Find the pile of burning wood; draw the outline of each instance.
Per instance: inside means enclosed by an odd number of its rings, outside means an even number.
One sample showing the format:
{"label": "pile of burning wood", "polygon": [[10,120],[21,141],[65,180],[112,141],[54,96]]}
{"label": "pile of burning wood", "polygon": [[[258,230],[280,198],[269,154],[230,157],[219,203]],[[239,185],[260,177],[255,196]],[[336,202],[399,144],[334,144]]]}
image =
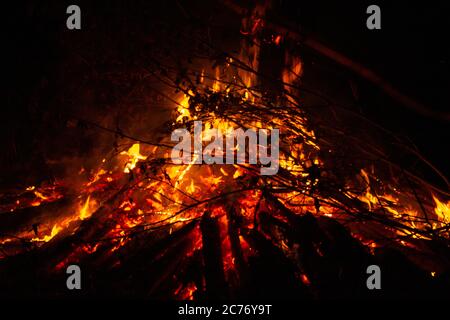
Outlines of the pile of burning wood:
{"label": "pile of burning wood", "polygon": [[[181,65],[166,58],[152,58],[146,68],[149,76],[166,89],[160,92],[175,105],[172,119],[162,125],[163,139],[149,141],[85,120],[76,120],[91,129],[110,132],[120,141],[93,171],[80,170],[77,187],[68,185],[70,180],[2,192],[0,199],[0,291],[2,295],[66,296],[65,271],[70,264],[78,264],[84,272],[82,296],[121,296],[184,299],[269,298],[292,299],[311,298],[427,295],[439,292],[449,284],[450,256],[450,204],[447,193],[428,183],[416,173],[406,169],[391,157],[393,151],[428,165],[418,152],[388,132],[351,110],[335,104],[319,93],[304,90],[301,85],[302,64],[300,58],[287,52],[281,75],[271,78],[259,72],[258,58],[260,49],[265,45],[256,31],[261,20],[256,9],[246,20],[241,34],[245,37],[240,55],[224,52],[201,40],[203,56]],[[174,164],[170,157],[174,143],[170,138],[170,132],[179,128],[193,129],[193,121],[202,121],[204,133],[216,127],[226,134],[236,128],[259,130],[280,129],[278,173],[274,175],[260,175],[261,164]],[[366,285],[366,268],[374,263],[383,269],[383,294],[368,291]],[[309,96],[321,101],[320,105],[309,106],[303,103]],[[282,35],[273,34],[271,45],[278,46]],[[204,134],[204,142],[212,139]]]}

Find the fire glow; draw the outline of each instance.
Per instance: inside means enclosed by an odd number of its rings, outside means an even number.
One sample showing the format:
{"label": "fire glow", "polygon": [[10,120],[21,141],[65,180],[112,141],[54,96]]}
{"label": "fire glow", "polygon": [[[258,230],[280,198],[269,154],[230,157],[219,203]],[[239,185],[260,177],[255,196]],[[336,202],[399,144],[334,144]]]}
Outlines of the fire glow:
{"label": "fire glow", "polygon": [[[270,155],[268,155],[268,139],[269,135],[265,129],[258,129],[258,136],[255,130],[248,129],[245,133],[241,128],[230,130],[224,134],[217,128],[206,129],[203,136],[202,121],[194,121],[194,133],[193,142],[194,148],[192,157],[191,141],[192,139],[190,132],[186,129],[177,129],[172,133],[171,140],[174,141],[182,140],[172,150],[171,157],[174,164],[224,164],[224,156],[226,159],[225,164],[257,164],[259,159],[260,164],[270,166],[261,168],[261,175],[273,175],[278,172],[279,164],[279,129],[272,129],[270,136]],[[202,142],[213,140],[213,141],[202,150]],[[248,154],[248,162],[246,162],[246,154]],[[237,155],[237,161],[235,161],[235,152]],[[248,138],[248,144],[245,143]]]}
{"label": "fire glow", "polygon": [[[364,261],[374,258],[379,250],[385,246],[407,253],[422,250],[430,262],[423,267],[434,277],[439,274],[439,259],[432,250],[432,240],[449,238],[450,204],[445,193],[386,159],[378,146],[349,136],[342,127],[330,127],[326,119],[320,119],[303,104],[299,83],[304,67],[299,56],[286,51],[283,69],[273,82],[277,94],[268,94],[259,77],[260,29],[264,27],[265,7],[257,6],[243,21],[242,33],[245,37],[238,54],[219,55],[221,63],[207,64],[201,58],[180,74],[174,74],[161,63],[155,64],[155,79],[165,88],[164,94],[170,97],[172,117],[163,125],[165,134],[159,141],[140,139],[120,130],[95,126],[115,135],[114,150],[101,156],[96,166],[80,168],[76,178],[28,187],[3,195],[1,215],[27,215],[26,223],[18,223],[0,234],[0,258],[4,263],[32,252],[57,253],[51,258],[52,265],[42,262],[41,269],[49,279],[72,263],[84,262],[98,272],[98,278],[112,276],[111,286],[137,287],[146,295],[158,298],[162,296],[178,299],[226,298],[245,291],[249,283],[260,285],[252,269],[274,260],[283,271],[269,275],[282,277],[289,272],[294,276],[283,278],[295,291],[298,286],[312,288],[323,280],[314,266],[334,268],[329,262],[343,241],[352,245],[344,256],[357,247]],[[269,35],[273,46],[279,46],[283,39],[276,33]],[[341,265],[326,274],[341,274]],[[318,264],[303,263],[309,258]]]}

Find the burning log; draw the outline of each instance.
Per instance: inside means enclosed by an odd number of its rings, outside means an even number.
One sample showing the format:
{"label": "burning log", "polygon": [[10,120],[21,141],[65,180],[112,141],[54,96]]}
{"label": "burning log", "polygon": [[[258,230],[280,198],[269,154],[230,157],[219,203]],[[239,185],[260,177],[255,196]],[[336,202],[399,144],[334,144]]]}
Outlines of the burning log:
{"label": "burning log", "polygon": [[[169,286],[169,292],[165,291],[167,295],[173,287],[179,284],[173,284],[172,274],[176,274],[175,270],[180,267],[181,263],[189,256],[196,239],[195,231],[198,226],[197,221],[192,221],[170,234],[170,228],[165,228],[164,233],[158,241],[151,240],[156,235],[153,233],[148,233],[139,240],[142,244],[138,245],[135,241],[128,244],[129,247],[139,248],[139,250],[130,256],[129,250],[125,247],[121,250],[120,261],[111,271],[115,278],[122,279],[118,284],[125,282],[127,283],[126,287],[135,295],[140,293],[146,296],[157,297],[162,295],[161,288]],[[112,263],[105,262],[106,267]]]}
{"label": "burning log", "polygon": [[202,235],[202,241],[203,245],[202,248],[204,263],[204,270],[206,285],[206,296],[212,300],[225,299],[228,295],[228,286],[225,279],[224,268],[222,257],[220,230],[219,224],[216,218],[211,218],[207,212],[203,217],[200,224]]}
{"label": "burning log", "polygon": [[288,260],[282,251],[260,233],[254,230],[243,233],[244,237],[249,243],[255,249],[257,253],[249,258],[249,267],[252,271],[250,275],[251,287],[252,291],[249,294],[250,297],[257,298],[268,298],[278,300],[305,299],[310,298],[308,291],[304,284],[296,276],[298,271],[289,259]]}
{"label": "burning log", "polygon": [[229,237],[231,253],[233,257],[235,266],[239,277],[239,284],[242,288],[246,288],[248,284],[248,266],[244,258],[244,254],[239,236],[240,236],[240,228],[243,222],[241,216],[237,214],[236,210],[234,208],[230,208],[227,212],[228,232],[228,237]]}
{"label": "burning log", "polygon": [[60,212],[60,218],[66,217],[71,213],[67,212],[74,206],[75,199],[71,198],[64,198],[54,202],[40,205],[35,207],[34,206],[21,209],[14,211],[14,214],[9,214],[8,212],[0,213],[0,234],[17,234],[17,233],[33,231],[36,238],[38,238],[40,233],[39,229],[43,228],[42,223],[48,219],[49,212]]}

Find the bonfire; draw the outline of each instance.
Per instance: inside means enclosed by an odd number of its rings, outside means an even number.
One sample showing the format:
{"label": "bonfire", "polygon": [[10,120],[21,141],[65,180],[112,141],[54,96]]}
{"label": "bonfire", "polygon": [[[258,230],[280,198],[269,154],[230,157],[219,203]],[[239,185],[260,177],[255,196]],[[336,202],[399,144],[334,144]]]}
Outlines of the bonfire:
{"label": "bonfire", "polygon": [[[145,72],[157,85],[157,90],[173,107],[170,118],[155,131],[155,140],[142,139],[122,129],[110,127],[88,119],[72,119],[76,124],[114,136],[117,143],[92,169],[78,168],[77,179],[69,178],[6,190],[0,195],[0,273],[4,275],[1,285],[10,290],[18,280],[12,275],[17,268],[29,268],[42,285],[39,292],[46,296],[63,296],[68,293],[61,282],[69,265],[77,264],[90,275],[83,294],[90,296],[118,295],[190,300],[271,297],[296,299],[370,295],[365,283],[367,266],[375,264],[409,270],[428,292],[446,281],[443,275],[449,270],[450,248],[450,202],[448,192],[428,182],[418,173],[405,168],[391,156],[392,150],[418,162],[447,181],[417,150],[354,110],[336,104],[317,92],[302,87],[303,58],[286,46],[281,74],[268,75],[260,70],[259,56],[263,46],[277,47],[292,40],[293,34],[264,20],[268,6],[258,6],[244,13],[233,7],[242,17],[240,51],[224,52],[199,35],[191,35],[199,45],[199,54],[182,62],[163,55],[148,58]],[[218,129],[226,135],[237,129],[279,130],[279,169],[275,175],[261,175],[262,163],[173,163],[171,154],[176,142],[171,140],[171,132],[178,129],[194,130],[194,124],[200,122],[206,139],[210,129]],[[304,102],[309,96],[322,102],[318,106],[308,106]]]}

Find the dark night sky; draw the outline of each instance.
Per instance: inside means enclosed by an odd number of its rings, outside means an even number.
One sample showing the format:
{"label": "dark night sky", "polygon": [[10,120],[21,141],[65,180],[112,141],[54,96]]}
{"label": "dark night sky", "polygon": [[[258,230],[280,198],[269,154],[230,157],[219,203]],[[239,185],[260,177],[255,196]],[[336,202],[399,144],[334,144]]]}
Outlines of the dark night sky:
{"label": "dark night sky", "polygon": [[[298,21],[330,46],[373,70],[401,91],[434,110],[449,112],[450,99],[448,95],[450,87],[450,48],[448,41],[450,30],[450,20],[448,16],[450,5],[448,1],[351,1],[344,5],[337,1],[308,1],[297,10]],[[448,164],[448,150],[450,135],[448,122],[426,118],[407,109],[383,95],[379,90],[355,77],[360,87],[362,107],[365,113],[384,126],[412,139],[424,153],[449,176],[450,172]],[[382,14],[382,30],[369,30],[364,27],[366,18],[365,9],[370,4],[379,4]]]}

